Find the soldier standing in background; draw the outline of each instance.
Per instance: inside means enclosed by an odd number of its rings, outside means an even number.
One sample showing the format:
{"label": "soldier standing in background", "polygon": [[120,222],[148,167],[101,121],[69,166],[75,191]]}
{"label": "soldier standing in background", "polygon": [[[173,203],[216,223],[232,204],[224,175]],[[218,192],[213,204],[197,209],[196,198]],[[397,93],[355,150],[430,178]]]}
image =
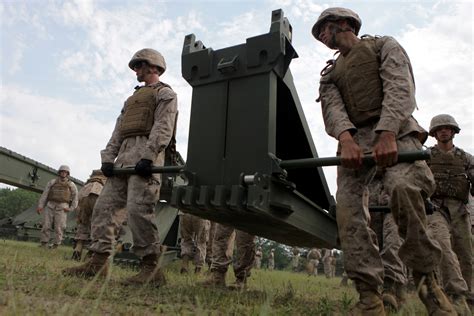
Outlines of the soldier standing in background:
{"label": "soldier standing in background", "polygon": [[357,37],[362,21],[356,13],[347,8],[328,8],[322,12],[312,29],[313,36],[329,48],[341,52],[336,60],[331,60],[322,72],[319,90],[323,116],[327,133],[339,141],[338,151],[342,163],[337,172],[337,221],[346,271],[355,284],[359,295],[359,301],[350,312],[355,315],[385,315],[384,307],[380,291],[383,281],[383,265],[376,242],[374,232],[370,229],[367,202],[369,194],[367,186],[376,168],[362,164],[362,155],[373,154],[378,168],[382,170],[382,182],[390,197],[391,210],[398,225],[400,236],[404,241],[398,253],[403,262],[413,270],[415,281],[420,290],[418,294],[430,314],[455,315],[454,308],[437,282],[434,272],[442,255],[438,244],[428,235],[427,230],[424,200],[432,194],[435,188],[434,179],[425,161],[397,164],[397,152],[420,150],[427,134],[411,115],[416,107],[414,78],[409,58],[399,43],[392,37]]}
{"label": "soldier standing in background", "polygon": [[273,271],[275,267],[275,262],[274,249],[271,249],[268,259],[268,269],[271,271]]}
{"label": "soldier standing in background", "polygon": [[76,244],[72,255],[72,259],[77,261],[81,260],[83,248],[88,245],[90,241],[91,221],[92,214],[96,201],[102,190],[107,178],[103,174],[101,170],[93,170],[92,173],[86,183],[81,189],[78,194],[78,207],[76,208],[77,214],[77,228],[75,236]]}
{"label": "soldier standing in background", "polygon": [[66,227],[67,216],[67,212],[76,209],[78,202],[78,193],[76,185],[69,179],[70,173],[70,168],[65,165],[61,165],[58,171],[58,177],[49,181],[46,186],[38,202],[37,213],[39,214],[43,213],[43,219],[40,242],[41,242],[40,247],[47,247],[50,240],[50,233],[52,230],[53,224],[55,234],[53,243],[50,248],[56,248],[62,243],[64,231]]}
{"label": "soldier standing in background", "polygon": [[299,270],[299,266],[300,252],[298,248],[296,247],[294,247],[292,251],[292,256],[291,264],[292,270],[293,272],[297,272]]}
{"label": "soldier standing in background", "polygon": [[189,263],[192,259],[195,267],[195,273],[200,273],[200,272],[205,261],[206,251],[206,244],[209,238],[210,221],[198,217],[190,214],[182,213],[180,217],[181,253],[182,266],[181,267],[180,273],[188,273]]}
{"label": "soldier standing in background", "polygon": [[210,269],[212,262],[212,248],[215,236],[217,224],[218,223],[210,221],[210,226],[208,239],[206,245],[206,254],[205,261],[208,266],[209,270]]}
{"label": "soldier standing in background", "polygon": [[[160,81],[160,76],[167,70],[163,56],[156,50],[146,48],[135,52],[128,65],[136,73],[138,82],[143,82],[126,101],[117,121],[111,137],[105,149],[101,151],[102,165],[101,170],[108,179],[93,211],[91,235],[92,239],[90,249],[93,254],[90,261],[81,266],[63,270],[64,274],[88,277],[107,273],[108,259],[112,254],[118,229],[122,226],[122,217],[124,210],[127,214],[127,224],[131,231],[133,240],[132,250],[141,260],[140,273],[124,281],[124,285],[149,283],[155,286],[163,285],[166,281],[163,273],[158,264],[161,251],[157,225],[155,223],[155,207],[160,195],[161,174],[152,174],[152,165],[163,166],[165,158],[165,151],[173,139],[177,112],[177,96],[170,86]],[[114,175],[114,166],[120,167],[134,165],[136,174],[132,175]]]}
{"label": "soldier standing in background", "polygon": [[312,275],[317,276],[318,274],[318,269],[319,261],[321,258],[321,253],[318,248],[313,248],[308,252],[307,257],[308,262],[307,267],[307,271],[308,275]]}
{"label": "soldier standing in background", "polygon": [[324,271],[326,278],[331,278],[331,274],[332,266],[331,268],[332,262],[332,251],[329,249],[323,249],[324,253],[322,260],[324,269]]}
{"label": "soldier standing in background", "polygon": [[234,263],[233,268],[236,279],[234,284],[230,285],[231,288],[240,289],[244,289],[251,270],[254,265],[255,255],[255,236],[222,224],[217,224],[215,236],[213,243],[212,256],[213,255],[209,278],[200,284],[204,286],[226,287],[225,278],[229,265],[233,262],[232,257],[232,253],[229,253],[230,246],[234,240],[233,235],[235,232],[235,244],[237,257]]}
{"label": "soldier standing in background", "polygon": [[437,144],[431,148],[431,158],[429,165],[436,181],[436,189],[431,198],[434,208],[434,213],[428,217],[429,228],[433,231],[433,235],[440,245],[443,252],[439,268],[441,282],[446,292],[450,297],[459,315],[470,314],[465,298],[471,292],[472,272],[472,248],[470,215],[467,208],[470,193],[473,194],[474,166],[473,156],[453,144],[454,135],[460,132],[460,128],[454,118],[447,114],[441,114],[432,118],[430,126],[429,135],[437,139]]}
{"label": "soldier standing in background", "polygon": [[257,269],[261,269],[262,258],[263,256],[262,248],[263,247],[259,246],[256,251],[255,254],[255,268]]}
{"label": "soldier standing in background", "polygon": [[335,255],[332,251],[331,253],[331,256],[330,271],[331,278],[334,278],[336,275],[336,268],[337,260]]}
{"label": "soldier standing in background", "polygon": [[[393,213],[375,212],[370,212],[371,217],[370,228],[377,234],[378,246],[384,269],[383,289],[382,298],[386,309],[390,309],[395,312],[398,312],[405,301],[406,284],[408,283],[406,268],[398,255],[399,250],[402,242],[398,233],[398,228],[393,217]],[[390,197],[384,189],[380,173],[375,175],[368,187],[370,193],[368,203],[370,207],[376,206],[388,208]]]}

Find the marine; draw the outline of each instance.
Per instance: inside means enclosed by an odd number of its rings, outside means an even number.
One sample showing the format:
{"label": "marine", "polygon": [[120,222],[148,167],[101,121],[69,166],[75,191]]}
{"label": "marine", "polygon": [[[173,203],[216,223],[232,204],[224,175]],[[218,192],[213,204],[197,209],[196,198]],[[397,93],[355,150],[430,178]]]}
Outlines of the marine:
{"label": "marine", "polygon": [[[416,284],[420,287],[419,296],[429,314],[444,315],[456,315],[454,308],[438,283],[434,273],[441,256],[441,250],[437,242],[430,237],[427,230],[424,200],[434,192],[435,186],[434,178],[426,162],[397,163],[398,152],[419,150],[427,137],[426,132],[417,122],[412,115],[416,108],[414,76],[406,50],[391,36],[376,37],[368,36],[357,37],[363,23],[357,13],[347,8],[333,7],[323,11],[312,28],[312,35],[331,50],[336,50],[340,53],[335,60],[330,60],[321,73],[319,89],[322,112],[327,133],[339,141],[337,152],[343,164],[337,170],[336,216],[346,272],[353,281],[359,294],[359,300],[350,312],[354,315],[384,315],[385,311],[380,290],[384,277],[384,269],[375,235],[369,224],[368,198],[370,194],[368,185],[377,168],[381,170],[383,185],[390,197],[391,211],[398,226],[400,237],[404,240],[399,251],[399,256],[407,267],[412,268]],[[362,165],[362,156],[372,154],[377,167]]]}

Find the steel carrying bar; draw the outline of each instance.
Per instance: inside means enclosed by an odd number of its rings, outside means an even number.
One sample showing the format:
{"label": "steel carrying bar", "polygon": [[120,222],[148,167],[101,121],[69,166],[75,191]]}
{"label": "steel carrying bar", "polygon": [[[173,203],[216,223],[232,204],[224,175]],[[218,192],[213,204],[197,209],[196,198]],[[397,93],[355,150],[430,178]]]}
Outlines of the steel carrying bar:
{"label": "steel carrying bar", "polygon": [[[279,162],[279,166],[284,169],[301,169],[315,167],[334,166],[341,165],[341,157],[323,157],[321,158],[310,158],[304,159],[284,160]],[[398,154],[397,163],[410,162],[418,160],[426,160],[430,159],[430,150],[421,150],[419,151],[401,152]],[[184,171],[185,165],[180,165],[176,166],[152,166],[152,173],[176,174]],[[123,168],[114,168],[114,174],[119,175],[136,174],[134,167],[127,167]],[[373,155],[365,155],[362,159],[364,165],[374,165],[375,161]]]}
{"label": "steel carrying bar", "polygon": [[[176,166],[152,166],[152,170],[151,168],[152,173],[174,174],[182,172],[185,165],[180,165]],[[135,168],[133,167],[129,167],[119,168],[115,167],[113,170],[114,175],[127,175],[136,174]]]}
{"label": "steel carrying bar", "polygon": [[[341,165],[341,157],[324,157],[322,158],[311,158],[305,159],[285,160],[280,162],[280,167],[284,169],[293,169],[313,167],[319,167]],[[419,151],[401,152],[398,154],[397,163],[408,162],[412,162],[418,160],[426,160],[430,159],[430,150],[421,150]],[[362,159],[364,165],[374,165],[375,163],[374,157],[371,155],[365,155]]]}

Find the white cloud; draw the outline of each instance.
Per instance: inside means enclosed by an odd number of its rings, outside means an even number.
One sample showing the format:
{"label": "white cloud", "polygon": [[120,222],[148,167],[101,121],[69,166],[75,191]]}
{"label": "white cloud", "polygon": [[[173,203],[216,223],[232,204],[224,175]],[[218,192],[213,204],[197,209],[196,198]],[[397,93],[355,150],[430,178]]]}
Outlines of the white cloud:
{"label": "white cloud", "polygon": [[1,122],[0,139],[2,146],[55,168],[62,164],[69,164],[72,169],[72,175],[82,180],[86,180],[92,169],[100,167],[100,158],[99,151],[104,148],[113,128],[113,124],[98,121],[94,115],[94,105],[82,104],[72,104],[65,101],[43,96],[27,90],[23,87],[7,85],[0,88],[0,104],[2,104],[0,115]]}
{"label": "white cloud", "polygon": [[[417,100],[420,110],[415,112],[415,116],[427,130],[431,119],[435,115],[442,113],[448,113],[454,116],[463,129],[462,134],[458,136],[455,142],[458,146],[472,152],[474,148],[473,135],[474,120],[473,99],[474,86],[473,79],[473,70],[472,65],[473,59],[472,3],[456,3],[453,8],[445,13],[434,16],[431,21],[422,27],[410,27],[399,39],[409,54],[413,65],[417,87]],[[467,24],[465,28],[458,28],[459,21],[470,21],[471,25]],[[429,144],[433,144],[434,140],[430,139]]]}

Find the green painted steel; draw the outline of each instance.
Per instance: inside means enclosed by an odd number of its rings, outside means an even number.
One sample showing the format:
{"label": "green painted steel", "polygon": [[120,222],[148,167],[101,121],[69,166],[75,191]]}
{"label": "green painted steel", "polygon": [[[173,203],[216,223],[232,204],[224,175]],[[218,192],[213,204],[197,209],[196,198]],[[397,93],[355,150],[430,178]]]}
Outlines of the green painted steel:
{"label": "green painted steel", "polygon": [[[21,155],[1,146],[0,148],[0,182],[15,186],[21,188],[40,193],[42,192],[48,182],[59,175],[57,170],[29,158]],[[69,178],[75,183],[79,190],[84,184],[84,182],[73,177]]]}
{"label": "green painted steel", "polygon": [[182,75],[193,88],[187,160],[183,173],[188,181],[187,185],[174,187],[171,203],[182,210],[218,222],[229,225],[250,233],[290,245],[326,247],[338,246],[336,220],[328,212],[334,205],[334,200],[330,193],[321,168],[284,170],[279,165],[275,157],[284,160],[318,157],[293,81],[289,66],[291,61],[297,54],[291,44],[292,27],[280,9],[272,13],[269,33],[247,38],[246,43],[217,50],[207,48],[191,34],[185,37],[182,55]]}

